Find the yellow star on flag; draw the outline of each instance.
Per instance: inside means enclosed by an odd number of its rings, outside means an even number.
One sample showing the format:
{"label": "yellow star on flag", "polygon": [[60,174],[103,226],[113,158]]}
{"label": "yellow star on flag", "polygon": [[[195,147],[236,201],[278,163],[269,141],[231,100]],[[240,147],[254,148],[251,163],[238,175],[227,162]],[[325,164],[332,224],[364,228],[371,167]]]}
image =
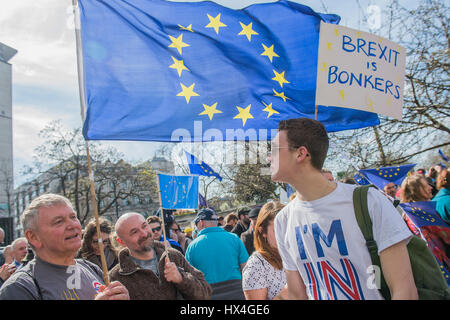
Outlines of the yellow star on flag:
{"label": "yellow star on flag", "polygon": [[285,73],[285,71],[281,72],[283,73],[278,73],[277,71],[273,70],[275,77],[271,79],[275,81],[276,81],[281,85],[279,86],[283,87],[283,83],[291,83],[286,80],[284,75]]}
{"label": "yellow star on flag", "polygon": [[345,95],[343,90],[339,89],[339,94],[343,101],[345,100]]}
{"label": "yellow star on flag", "polygon": [[327,42],[327,49],[330,50],[332,49],[332,43],[331,42]]}
{"label": "yellow star on flag", "polygon": [[221,27],[225,27],[228,25],[226,25],[220,21],[221,14],[220,13],[214,18],[208,14],[207,15],[209,19],[209,24],[204,27],[209,28],[214,28],[215,31],[218,35],[219,31],[220,26]]}
{"label": "yellow star on flag", "polygon": [[180,30],[184,30],[192,32],[194,32],[192,29],[192,24],[191,24],[186,27],[183,26],[179,24],[178,25],[180,29]]}
{"label": "yellow star on flag", "polygon": [[244,127],[247,120],[248,119],[252,119],[254,118],[250,113],[251,104],[249,104],[245,109],[238,106],[236,106],[239,112],[240,113],[233,118],[234,119],[242,119],[243,125]]}
{"label": "yellow star on flag", "polygon": [[178,70],[177,71],[179,76],[181,77],[181,74],[183,70],[185,70],[189,71],[189,70],[184,64],[183,60],[178,60],[172,56],[172,58],[174,63],[168,67]]}
{"label": "yellow star on flag", "polygon": [[194,89],[195,83],[193,83],[190,87],[186,87],[184,84],[180,83],[180,84],[182,88],[182,92],[178,93],[177,96],[184,96],[186,100],[187,103],[189,103],[191,97],[194,96],[198,96],[200,95],[193,91]]}
{"label": "yellow star on flag", "polygon": [[212,120],[213,116],[218,113],[222,113],[222,111],[216,109],[217,107],[217,102],[210,106],[203,104],[204,109],[205,110],[198,115],[208,115],[209,119]]}
{"label": "yellow star on flag", "polygon": [[182,41],[182,35],[183,37],[182,33],[178,38],[173,37],[169,35],[169,37],[172,42],[169,46],[177,49],[180,55],[182,54],[182,48],[190,46],[191,45],[187,44]]}
{"label": "yellow star on flag", "polygon": [[252,22],[251,22],[247,25],[246,25],[241,22],[240,23],[242,30],[238,35],[246,35],[249,42],[251,41],[251,36],[254,35],[258,35],[258,33],[253,30],[252,27]]}
{"label": "yellow star on flag", "polygon": [[279,93],[274,89],[273,88],[274,96],[282,98],[285,103],[287,98],[288,99],[291,100],[291,99],[285,96],[284,92]]}
{"label": "yellow star on flag", "polygon": [[267,118],[268,118],[275,113],[279,114],[279,112],[273,109],[272,104],[271,102],[269,105],[268,105],[263,102],[262,102],[266,107],[266,108],[262,110],[269,113],[268,114]]}
{"label": "yellow star on flag", "polygon": [[273,61],[273,57],[279,57],[279,55],[274,52],[274,45],[267,47],[263,44],[262,45],[265,51],[260,55],[267,56],[272,63]]}

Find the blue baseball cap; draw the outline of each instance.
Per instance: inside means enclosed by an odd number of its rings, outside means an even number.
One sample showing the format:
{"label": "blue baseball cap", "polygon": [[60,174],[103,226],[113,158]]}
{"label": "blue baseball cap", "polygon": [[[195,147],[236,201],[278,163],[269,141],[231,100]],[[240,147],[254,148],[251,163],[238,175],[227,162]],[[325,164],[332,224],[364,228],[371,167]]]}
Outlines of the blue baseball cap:
{"label": "blue baseball cap", "polygon": [[201,220],[217,221],[218,219],[218,217],[216,213],[212,209],[208,208],[202,208],[197,214],[196,218],[194,219],[194,223],[196,224]]}

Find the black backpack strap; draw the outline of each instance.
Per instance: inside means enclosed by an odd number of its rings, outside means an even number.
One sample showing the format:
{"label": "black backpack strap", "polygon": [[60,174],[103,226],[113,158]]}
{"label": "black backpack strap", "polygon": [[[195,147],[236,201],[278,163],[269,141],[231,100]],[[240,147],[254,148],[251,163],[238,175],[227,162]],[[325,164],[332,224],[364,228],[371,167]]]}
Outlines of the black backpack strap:
{"label": "black backpack strap", "polygon": [[371,257],[372,264],[379,267],[380,273],[380,286],[379,290],[381,294],[385,299],[390,300],[390,291],[385,281],[382,271],[380,259],[378,253],[378,248],[373,236],[372,222],[369,214],[368,207],[368,192],[369,188],[374,187],[373,185],[366,185],[355,188],[353,195],[353,200],[355,215],[357,222],[366,241],[366,246],[368,250]]}

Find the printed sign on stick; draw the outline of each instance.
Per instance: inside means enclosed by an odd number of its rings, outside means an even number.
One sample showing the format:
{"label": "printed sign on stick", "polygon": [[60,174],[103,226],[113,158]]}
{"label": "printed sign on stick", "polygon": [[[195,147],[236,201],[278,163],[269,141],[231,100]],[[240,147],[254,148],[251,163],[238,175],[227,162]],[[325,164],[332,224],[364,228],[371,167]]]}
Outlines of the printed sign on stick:
{"label": "printed sign on stick", "polygon": [[406,53],[403,47],[391,41],[373,34],[333,24],[321,22],[320,31],[317,76],[316,105],[344,107],[372,112],[392,117],[401,120],[402,112]]}

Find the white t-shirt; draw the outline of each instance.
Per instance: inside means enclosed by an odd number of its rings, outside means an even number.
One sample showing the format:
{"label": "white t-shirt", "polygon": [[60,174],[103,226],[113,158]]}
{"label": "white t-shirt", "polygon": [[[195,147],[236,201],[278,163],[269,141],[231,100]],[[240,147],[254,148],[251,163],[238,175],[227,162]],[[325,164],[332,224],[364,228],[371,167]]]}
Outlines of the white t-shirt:
{"label": "white t-shirt", "polygon": [[242,277],[242,282],[243,290],[253,290],[267,288],[267,299],[272,300],[283,288],[286,284],[286,276],[285,271],[276,269],[258,252],[254,251],[248,260],[243,270]]}
{"label": "white t-shirt", "polygon": [[[275,218],[275,231],[278,247],[285,269],[299,272],[305,284],[309,299],[319,300],[326,299],[359,299],[376,300],[383,299],[376,287],[370,255],[365,244],[365,240],[356,220],[353,207],[353,192],[356,186],[348,184],[337,183],[337,187],[333,192],[322,198],[312,201],[301,201],[296,198],[287,205]],[[378,253],[395,244],[412,236],[406,224],[390,201],[376,189],[370,187],[368,195],[368,207],[373,226],[373,235],[378,247]]]}

